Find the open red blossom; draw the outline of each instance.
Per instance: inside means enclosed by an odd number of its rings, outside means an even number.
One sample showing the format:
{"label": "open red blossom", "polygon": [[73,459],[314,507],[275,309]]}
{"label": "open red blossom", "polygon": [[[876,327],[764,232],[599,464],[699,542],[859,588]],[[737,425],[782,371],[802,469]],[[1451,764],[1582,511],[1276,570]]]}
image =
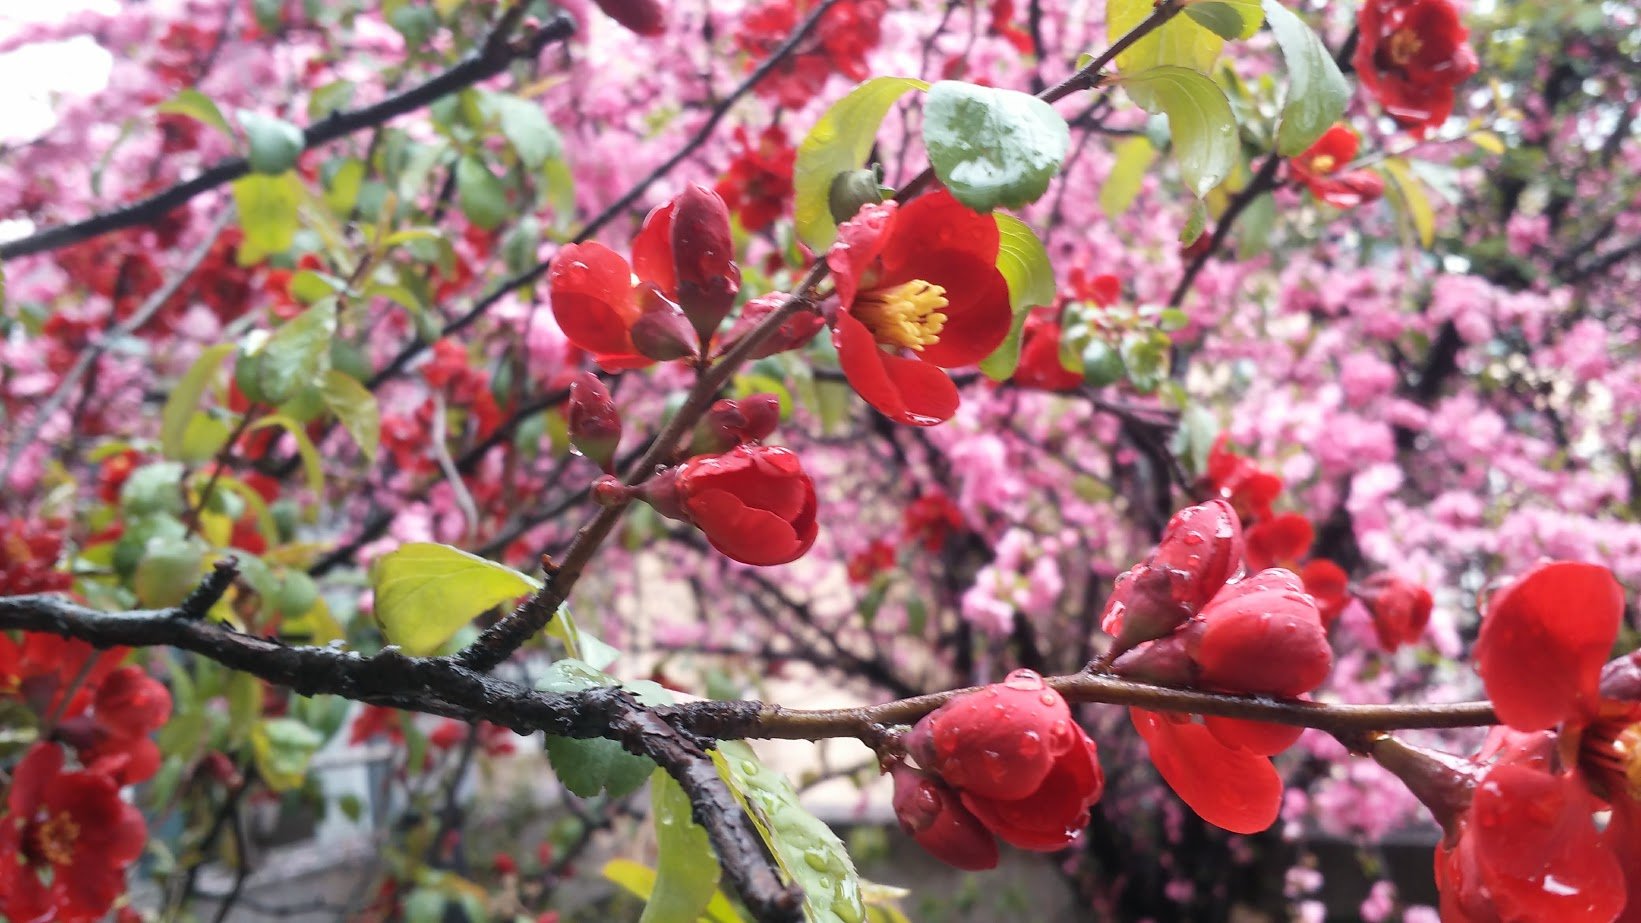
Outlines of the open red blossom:
{"label": "open red blossom", "polygon": [[1247,561],[1249,568],[1256,571],[1274,567],[1297,568],[1299,560],[1305,556],[1314,540],[1314,529],[1309,519],[1299,513],[1287,513],[1265,517],[1247,529]]}
{"label": "open red blossom", "polygon": [[1032,670],[1015,670],[1002,682],[953,699],[920,720],[904,740],[908,751],[920,766],[959,794],[962,806],[985,828],[1009,844],[1028,850],[1055,851],[1073,843],[1088,822],[1090,809],[1102,794],[1104,782],[1094,743],[1074,721],[1065,699]]}
{"label": "open red blossom", "polygon": [[742,226],[752,233],[764,230],[786,211],[794,193],[793,179],[796,153],[780,125],[771,125],[758,134],[755,143],[743,125],[734,132],[736,154],[715,188],[729,209],[739,215]]}
{"label": "open red blossom", "polygon": [[810,550],[817,534],[815,490],[797,455],[786,448],[744,443],[720,455],[697,456],[681,466],[676,475],[677,498],[682,515],[702,531],[715,549],[733,559],[748,564],[768,566],[792,562]]}
{"label": "open red blossom", "polygon": [[8,815],[0,821],[0,912],[13,921],[51,920],[84,923],[100,919],[125,890],[125,869],[140,855],[147,834],[140,813],[120,798],[117,782],[105,775],[89,771],[63,772],[63,749],[55,743],[39,743],[29,750],[15,770],[7,800]]}
{"label": "open red blossom", "polygon": [[907,540],[917,542],[931,554],[941,551],[949,535],[963,529],[965,524],[962,512],[950,498],[943,493],[937,491],[922,495],[907,505],[904,516],[904,533]]}
{"label": "open red blossom", "polygon": [[1372,170],[1362,169],[1347,171],[1343,170],[1356,157],[1360,140],[1353,130],[1342,124],[1334,124],[1311,147],[1289,161],[1289,169],[1295,180],[1303,184],[1319,200],[1339,208],[1349,208],[1378,199],[1383,194],[1384,180]]}
{"label": "open red blossom", "polygon": [[1283,483],[1280,477],[1260,469],[1251,459],[1237,454],[1228,448],[1228,437],[1222,433],[1211,447],[1206,464],[1205,480],[1212,491],[1230,501],[1244,523],[1270,518],[1272,514],[1271,505],[1281,492]]}
{"label": "open red blossom", "polygon": [[1376,634],[1382,649],[1393,652],[1402,645],[1415,642],[1425,633],[1433,607],[1433,598],[1427,588],[1391,572],[1381,572],[1369,576],[1357,589],[1357,594],[1372,616]]}
{"label": "open red blossom", "polygon": [[1006,338],[1012,319],[1007,284],[995,266],[1000,238],[994,219],[970,210],[943,190],[919,198],[902,208],[892,202],[867,206],[839,228],[838,238],[826,257],[835,281],[839,304],[834,323],[834,340],[845,377],[866,401],[896,422],[924,426],[942,423],[956,412],[960,395],[944,370],[974,364],[991,353]]}
{"label": "open red blossom", "polygon": [[1064,367],[1060,359],[1060,341],[1063,327],[1053,318],[1052,311],[1038,310],[1032,312],[1023,326],[1019,364],[1011,381],[1020,387],[1056,392],[1077,390],[1083,383],[1083,376]]}
{"label": "open red blossom", "polygon": [[1454,106],[1456,86],[1475,74],[1480,65],[1467,40],[1468,33],[1455,0],[1366,0],[1358,15],[1359,41],[1353,62],[1363,85],[1398,123],[1422,136],[1445,122]]}
{"label": "open red blossom", "polygon": [[[887,7],[885,0],[840,0],[825,11],[810,34],[776,63],[765,79],[756,84],[756,93],[787,108],[801,108],[814,99],[834,72],[859,82],[870,75],[864,58],[881,40],[881,26]],[[736,44],[749,55],[746,65],[748,71],[763,63],[794,32],[800,20],[816,6],[818,0],[769,0],[744,15],[735,34]]]}
{"label": "open red blossom", "polygon": [[1315,599],[1325,628],[1331,626],[1348,605],[1351,598],[1348,573],[1336,563],[1325,558],[1318,558],[1307,562],[1299,572],[1306,592]]}

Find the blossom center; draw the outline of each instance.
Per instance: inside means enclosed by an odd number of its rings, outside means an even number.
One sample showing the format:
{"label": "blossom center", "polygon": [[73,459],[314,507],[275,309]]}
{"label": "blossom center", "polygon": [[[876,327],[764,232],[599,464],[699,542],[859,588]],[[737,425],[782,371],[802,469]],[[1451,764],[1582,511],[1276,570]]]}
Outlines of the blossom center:
{"label": "blossom center", "polygon": [[948,319],[943,310],[949,304],[944,288],[921,280],[915,280],[897,286],[861,294],[852,307],[852,312],[873,334],[879,343],[920,351],[939,342],[939,336]]}
{"label": "blossom center", "polygon": [[80,833],[80,827],[65,811],[48,817],[36,826],[33,832],[31,855],[43,864],[65,866],[71,863],[73,856],[73,847]]}
{"label": "blossom center", "polygon": [[1601,713],[1578,737],[1578,764],[1597,795],[1609,801],[1626,796],[1641,802],[1641,705],[1627,703],[1614,707],[1613,703],[1604,703]]}
{"label": "blossom center", "polygon": [[1331,173],[1337,165],[1336,158],[1328,154],[1319,154],[1311,159],[1311,169],[1313,173],[1324,174]]}
{"label": "blossom center", "polygon": [[1393,32],[1389,38],[1389,56],[1396,66],[1406,67],[1422,49],[1422,39],[1411,29],[1403,28]]}

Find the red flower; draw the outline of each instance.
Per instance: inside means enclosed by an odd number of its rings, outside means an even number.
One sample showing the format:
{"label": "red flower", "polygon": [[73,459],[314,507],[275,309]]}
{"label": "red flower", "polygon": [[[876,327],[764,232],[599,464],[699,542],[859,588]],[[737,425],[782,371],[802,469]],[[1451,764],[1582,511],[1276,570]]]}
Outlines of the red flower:
{"label": "red flower", "polygon": [[1314,539],[1314,529],[1308,518],[1298,513],[1287,513],[1276,516],[1265,516],[1247,529],[1247,561],[1250,568],[1256,571],[1278,566],[1293,569],[1308,551]]}
{"label": "red flower", "polygon": [[964,521],[962,513],[953,501],[943,493],[937,491],[922,495],[908,504],[904,517],[904,529],[907,540],[917,542],[932,555],[941,551],[949,534],[963,529]]}
{"label": "red flower", "polygon": [[[908,751],[920,766],[958,794],[963,808],[985,828],[1009,844],[1029,850],[1055,851],[1074,842],[1088,822],[1090,809],[1099,798],[1105,785],[1094,744],[1074,721],[1066,701],[1031,670],[1015,670],[1004,682],[955,698],[920,720],[904,740]],[[942,803],[937,818],[957,811],[956,804]],[[917,827],[917,816],[902,821],[909,829]]]}
{"label": "red flower", "polygon": [[54,920],[76,923],[100,919],[125,889],[125,870],[141,853],[147,833],[140,813],[120,798],[118,785],[108,776],[88,771],[63,772],[64,752],[55,743],[40,743],[32,747],[15,770],[7,802],[8,815],[0,824],[0,908],[11,921]]}
{"label": "red flower", "polygon": [[697,456],[677,469],[676,487],[681,514],[702,531],[716,550],[741,563],[766,566],[788,563],[806,554],[817,536],[815,491],[811,479],[803,470],[797,455],[786,448],[747,444],[720,455]]}
{"label": "red flower", "polygon": [[1304,593],[1302,584],[1296,574],[1280,569],[1269,569],[1225,587],[1200,613],[1205,627],[1189,652],[1200,671],[1201,685],[1226,692],[1291,697],[1313,690],[1325,680],[1332,666],[1332,654],[1314,600]]}
{"label": "red flower", "polygon": [[1364,86],[1397,122],[1421,136],[1446,121],[1453,107],[1456,86],[1476,73],[1480,64],[1467,41],[1468,35],[1455,0],[1367,0],[1359,11],[1358,24],[1360,39],[1353,62]]}
{"label": "red flower", "polygon": [[850,582],[857,584],[868,584],[878,574],[893,568],[896,562],[896,552],[893,545],[883,540],[877,540],[850,558],[847,563],[847,575]]}
{"label": "red flower", "polygon": [[1308,561],[1299,572],[1306,592],[1316,600],[1320,616],[1325,627],[1331,626],[1349,603],[1351,598],[1348,574],[1333,561],[1323,558]]}
{"label": "red flower", "polygon": [[944,369],[970,365],[989,355],[1006,338],[1012,318],[1007,284],[995,267],[1000,237],[993,219],[968,209],[944,190],[921,197],[901,209],[894,202],[867,206],[839,228],[838,239],[826,257],[835,281],[840,306],[834,322],[834,340],[845,376],[862,397],[895,422],[934,426],[954,415],[960,396]]}
{"label": "red flower", "polygon": [[[870,74],[864,58],[881,40],[881,24],[888,5],[882,0],[842,0],[826,11],[808,37],[776,64],[771,73],[755,87],[757,94],[786,108],[803,108],[821,91],[834,71],[859,82]],[[735,36],[737,45],[749,55],[748,71],[760,65],[794,31],[799,21],[815,6],[816,0],[771,0],[743,16]]]}
{"label": "red flower", "polygon": [[1358,587],[1357,594],[1371,614],[1380,645],[1385,651],[1394,651],[1402,645],[1415,642],[1423,635],[1433,608],[1433,600],[1428,588],[1389,572],[1380,572],[1369,577]]}
{"label": "red flower", "polygon": [[1117,639],[1105,656],[1113,660],[1136,645],[1169,635],[1202,609],[1240,569],[1244,552],[1242,529],[1234,511],[1226,500],[1214,500],[1178,511],[1165,527],[1163,537],[1149,558],[1118,577],[1102,617],[1102,629]]}
{"label": "red flower", "polygon": [[1022,332],[1020,361],[1012,380],[1016,386],[1056,392],[1077,390],[1083,383],[1083,376],[1064,367],[1060,359],[1060,342],[1062,328],[1049,311],[1034,311],[1026,320]]}
{"label": "red flower", "polygon": [[[1455,821],[1436,856],[1444,911],[1454,920],[1531,919],[1588,920],[1641,919],[1641,906],[1628,906],[1641,891],[1641,869],[1634,840],[1641,815],[1641,666],[1634,655],[1603,665],[1622,624],[1623,592],[1606,568],[1586,563],[1556,562],[1538,566],[1490,599],[1473,655],[1495,710],[1511,731],[1496,731],[1480,755],[1470,808]],[[1593,816],[1605,808],[1612,812],[1605,832],[1598,829]],[[1505,749],[1502,743],[1526,740],[1539,744]]]}
{"label": "red flower", "polygon": [[1275,822],[1281,807],[1282,783],[1269,759],[1255,752],[1222,742],[1206,725],[1192,723],[1188,719],[1130,708],[1131,717],[1147,747],[1159,773],[1180,798],[1207,822],[1233,832],[1249,834],[1264,830]]}
{"label": "red flower", "polygon": [[1272,517],[1271,505],[1282,490],[1283,483],[1280,477],[1260,469],[1252,460],[1228,450],[1228,436],[1222,433],[1211,447],[1207,462],[1205,479],[1212,491],[1230,501],[1244,523]]}
{"label": "red flower", "polygon": [[63,538],[61,524],[0,516],[0,595],[20,595],[55,592],[68,589],[73,581],[69,574],[56,568],[57,560],[61,553]]}
{"label": "red flower", "polygon": [[395,743],[403,743],[405,736],[403,726],[403,713],[396,709],[380,706],[366,705],[360,712],[351,726],[349,736],[350,745],[358,745],[381,736]]}
{"label": "red flower", "polygon": [[1365,169],[1341,172],[1357,155],[1359,139],[1355,132],[1343,124],[1334,124],[1308,149],[1289,161],[1289,168],[1295,179],[1305,185],[1317,199],[1339,208],[1349,208],[1378,199],[1383,193],[1383,179],[1375,172]]}
{"label": "red flower", "polygon": [[961,870],[978,871],[995,868],[999,860],[999,850],[995,838],[962,803],[959,793],[938,779],[902,763],[897,763],[890,770],[894,785],[893,808],[903,830],[934,857]]}
{"label": "red flower", "polygon": [[756,145],[752,143],[744,126],[736,128],[734,136],[738,151],[715,188],[730,210],[738,214],[742,225],[747,231],[755,233],[764,230],[788,209],[794,192],[793,179],[796,153],[779,125],[770,125],[759,134]]}

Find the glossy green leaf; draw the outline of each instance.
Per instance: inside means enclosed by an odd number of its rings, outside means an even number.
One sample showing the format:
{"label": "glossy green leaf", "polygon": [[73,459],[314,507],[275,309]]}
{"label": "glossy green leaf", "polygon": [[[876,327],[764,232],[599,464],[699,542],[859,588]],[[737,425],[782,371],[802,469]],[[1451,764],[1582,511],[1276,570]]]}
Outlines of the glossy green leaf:
{"label": "glossy green leaf", "polygon": [[705,830],[693,821],[691,801],[676,781],[663,769],[657,768],[651,776],[651,803],[658,853],[655,885],[638,923],[693,923],[702,916],[716,891],[721,872]]}
{"label": "glossy green leaf", "polygon": [[237,116],[246,133],[248,162],[255,173],[270,176],[276,176],[290,170],[296,163],[305,146],[304,134],[300,128],[280,118],[266,114],[241,110]]}
{"label": "glossy green leaf", "polygon": [[1009,334],[998,348],[978,365],[982,373],[995,380],[1005,380],[1013,374],[1019,362],[1023,324],[1032,307],[1052,304],[1057,290],[1052,267],[1046,250],[1030,226],[1010,215],[995,212],[994,217],[1000,233],[1000,245],[996,266],[1007,282],[1014,314]]}
{"label": "glossy green leaf", "polygon": [[805,918],[812,923],[861,923],[866,915],[860,882],[846,848],[830,828],[800,805],[795,791],[786,776],[764,767],[751,747],[743,741],[721,741],[713,754],[714,762],[740,803],[747,810],[786,878],[803,890]]}
{"label": "glossy green leaf", "polygon": [[189,368],[173,387],[162,410],[160,436],[162,453],[169,458],[180,458],[184,438],[205,391],[220,370],[223,360],[236,349],[233,344],[220,344],[204,349]]}
{"label": "glossy green leaf", "polygon": [[1207,228],[1208,214],[1206,204],[1200,199],[1191,199],[1186,222],[1180,233],[1179,241],[1182,246],[1188,247],[1195,243],[1202,235]]}
{"label": "glossy green leaf", "polygon": [[1065,120],[1047,103],[1023,92],[954,81],[940,81],[930,88],[925,108],[922,135],[934,172],[958,200],[977,211],[985,212],[1001,206],[1017,208],[1038,200],[1062,164],[1069,146],[1070,132]]}
{"label": "glossy green leaf", "polygon": [[355,378],[333,368],[325,376],[321,391],[326,406],[339,420],[361,450],[367,461],[374,462],[380,441],[380,412],[376,396]]}
{"label": "glossy green leaf", "polygon": [[323,743],[322,735],[301,722],[290,718],[271,718],[260,721],[251,733],[252,754],[259,777],[275,792],[289,791],[301,787],[313,756]]}
{"label": "glossy green leaf", "polygon": [[1423,183],[1412,171],[1407,160],[1401,157],[1389,157],[1380,166],[1394,194],[1394,200],[1411,224],[1420,245],[1427,249],[1433,245],[1435,233],[1435,217],[1433,208]]}
{"label": "glossy green leaf", "polygon": [[324,300],[311,306],[269,334],[257,331],[242,340],[235,370],[236,381],[244,394],[255,403],[281,404],[291,399],[304,389],[320,385],[329,366],[331,343],[338,322],[335,300]]}
{"label": "glossy green leaf", "polygon": [[187,87],[170,99],[156,106],[156,112],[183,115],[194,119],[221,132],[226,137],[231,139],[235,136],[232,128],[216,103],[197,90]]}
{"label": "glossy green leaf", "polygon": [[1156,101],[1168,117],[1174,155],[1187,188],[1200,198],[1220,183],[1237,165],[1239,151],[1235,119],[1223,90],[1203,74],[1182,67],[1164,66],[1125,78],[1122,85],[1131,92],[1137,89]]}
{"label": "glossy green leaf", "polygon": [[[657,871],[631,859],[617,858],[608,861],[600,871],[603,877],[642,900],[648,900],[655,887]],[[703,923],[744,923],[744,920],[720,889],[713,893],[704,910],[697,919]]]}
{"label": "glossy green leaf", "polygon": [[1255,198],[1244,211],[1237,225],[1237,259],[1247,260],[1267,251],[1271,243],[1271,236],[1276,225],[1277,213],[1274,197],[1269,193],[1263,193]]}
{"label": "glossy green leaf", "polygon": [[467,154],[458,160],[456,167],[456,192],[459,205],[464,215],[477,226],[487,230],[497,228],[508,216],[508,204],[505,186],[502,182],[480,158]]}
{"label": "glossy green leaf", "polygon": [[[613,797],[620,797],[635,791],[647,781],[656,767],[647,757],[630,753],[618,742],[604,739],[578,739],[548,736],[545,743],[548,756],[555,772],[568,790],[582,797],[592,797],[604,791]],[[551,664],[545,676],[535,684],[539,691],[566,693],[580,692],[606,686],[621,685],[645,705],[671,704],[672,696],[656,683],[645,681],[624,683],[580,660],[565,657]]]}
{"label": "glossy green leaf", "polygon": [[204,563],[204,550],[198,542],[185,537],[156,536],[147,541],[133,576],[132,587],[139,603],[144,607],[163,608],[178,605],[198,583]]}
{"label": "glossy green leaf", "polygon": [[1100,190],[1099,198],[1101,209],[1108,218],[1115,219],[1126,213],[1143,187],[1145,175],[1157,155],[1157,151],[1145,136],[1135,136],[1123,140],[1115,146],[1115,161]]}
{"label": "glossy green leaf", "polygon": [[[1124,50],[1116,59],[1117,68],[1125,78],[1159,67],[1176,66],[1204,73],[1210,73],[1225,41],[1187,16],[1175,16]],[[1155,5],[1153,0],[1107,0],[1107,35],[1110,42],[1115,43],[1153,13]],[[1143,86],[1129,92],[1136,103],[1151,112],[1160,111],[1160,106],[1149,94],[1149,88]]]}
{"label": "glossy green leaf", "polygon": [[794,171],[794,211],[797,236],[818,253],[828,247],[835,237],[836,227],[831,215],[828,200],[833,179],[840,173],[862,167],[870,150],[883,118],[898,99],[911,89],[926,90],[929,84],[920,80],[900,77],[877,77],[866,81],[830,107],[815,124],[798,146]]}
{"label": "glossy green leaf", "polygon": [[372,569],[376,617],[389,641],[411,654],[419,656],[433,653],[478,614],[540,588],[539,581],[505,566],[440,543],[408,543],[380,558]]}
{"label": "glossy green leaf", "polygon": [[284,252],[292,246],[299,223],[299,207],[303,198],[302,183],[293,171],[276,176],[253,174],[232,183],[232,191],[244,236],[237,259],[241,265],[251,265],[271,254]]}
{"label": "glossy green leaf", "polygon": [[364,161],[356,159],[348,159],[339,166],[331,178],[325,194],[325,202],[332,211],[338,215],[344,216],[351,213],[357,203],[366,172]]}
{"label": "glossy green leaf", "polygon": [[1256,34],[1264,18],[1259,0],[1195,0],[1185,7],[1185,15],[1225,40],[1247,39]]}
{"label": "glossy green leaf", "polygon": [[1281,156],[1290,157],[1303,153],[1330,127],[1342,117],[1350,97],[1350,89],[1328,49],[1314,30],[1278,0],[1262,0],[1266,16],[1286,62],[1289,80],[1277,134],[1276,150]]}

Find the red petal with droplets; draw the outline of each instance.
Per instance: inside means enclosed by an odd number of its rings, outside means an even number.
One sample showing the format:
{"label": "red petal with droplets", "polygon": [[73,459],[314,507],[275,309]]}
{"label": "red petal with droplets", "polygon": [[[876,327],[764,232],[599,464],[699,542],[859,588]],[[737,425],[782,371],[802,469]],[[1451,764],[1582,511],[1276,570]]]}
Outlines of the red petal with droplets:
{"label": "red petal with droplets", "polygon": [[1207,822],[1235,833],[1253,834],[1269,828],[1279,816],[1283,785],[1269,759],[1241,749],[1227,747],[1201,724],[1175,722],[1165,716],[1131,707],[1131,719],[1147,744],[1154,766],[1182,800]]}

